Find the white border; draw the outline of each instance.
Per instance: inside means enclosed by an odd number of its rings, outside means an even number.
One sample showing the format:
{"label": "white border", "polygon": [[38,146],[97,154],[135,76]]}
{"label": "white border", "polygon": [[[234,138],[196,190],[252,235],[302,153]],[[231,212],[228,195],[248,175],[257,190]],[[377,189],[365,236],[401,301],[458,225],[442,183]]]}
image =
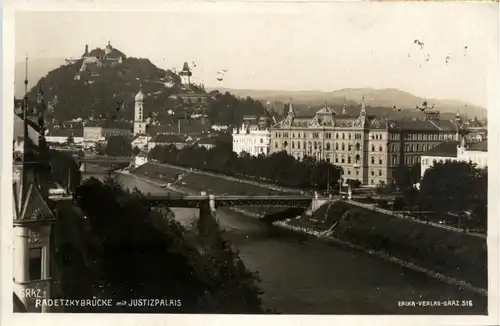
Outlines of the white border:
{"label": "white border", "polygon": [[[20,1],[7,0],[3,5],[2,88],[3,103],[1,112],[2,140],[1,188],[0,196],[2,213],[1,226],[1,285],[1,321],[8,325],[30,324],[51,325],[55,322],[74,325],[135,325],[139,323],[181,325],[247,325],[259,323],[268,323],[272,325],[281,322],[291,325],[333,325],[346,324],[359,325],[363,324],[378,325],[482,325],[499,324],[498,315],[499,272],[498,255],[499,169],[498,162],[499,136],[498,131],[500,127],[498,120],[500,105],[497,93],[499,89],[499,65],[497,60],[496,65],[490,68],[488,109],[489,137],[489,216],[488,258],[489,282],[489,316],[370,316],[348,315],[339,316],[289,315],[263,316],[225,315],[191,315],[81,314],[13,314],[12,303],[12,203],[11,172],[13,120],[12,100],[14,92],[14,10],[72,10],[99,11],[103,10],[124,11],[167,11],[232,12],[236,11],[255,12],[303,12],[311,10],[332,10],[325,1],[285,3],[281,2],[246,2],[228,1],[206,2],[191,1],[191,2],[145,0],[125,1],[50,1],[46,0]],[[500,31],[491,31],[498,36]],[[370,3],[369,6],[384,4]],[[452,5],[447,2],[439,5]],[[408,5],[402,3],[392,5]],[[33,33],[37,32],[34,25]]]}

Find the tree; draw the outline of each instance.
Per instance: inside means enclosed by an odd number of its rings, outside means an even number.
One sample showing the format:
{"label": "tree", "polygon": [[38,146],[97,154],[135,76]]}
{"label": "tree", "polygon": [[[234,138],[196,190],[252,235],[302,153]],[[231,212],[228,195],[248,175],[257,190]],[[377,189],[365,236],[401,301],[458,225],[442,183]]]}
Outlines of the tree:
{"label": "tree", "polygon": [[475,164],[468,162],[435,162],[433,166],[426,171],[421,182],[420,187],[419,203],[424,209],[435,211],[442,215],[447,215],[449,211],[457,216],[461,216],[465,211],[476,216],[474,221],[480,223],[485,227],[487,215],[487,171],[479,169]]}
{"label": "tree", "polygon": [[403,165],[399,166],[395,169],[394,176],[395,185],[401,190],[404,190],[410,188],[414,185],[420,181],[420,174],[421,172],[420,163],[417,163],[410,166]]}
{"label": "tree", "polygon": [[67,145],[71,145],[74,144],[74,140],[73,136],[70,135],[67,139]]}
{"label": "tree", "polygon": [[122,157],[127,156],[127,157],[131,155],[132,154],[132,150],[129,137],[124,136],[111,136],[107,138],[107,142],[105,151],[106,155],[111,156],[120,156]]}
{"label": "tree", "polygon": [[[185,228],[175,221],[170,210],[166,208],[152,208],[142,202],[142,193],[136,190],[132,192],[126,190],[112,178],[108,178],[103,182],[93,179],[87,180],[78,190],[76,196],[78,205],[88,218],[79,220],[88,222],[73,230],[79,232],[78,237],[74,235],[72,246],[84,248],[87,259],[90,264],[82,274],[88,276],[80,287],[67,285],[63,290],[66,297],[71,299],[81,297],[83,291],[85,295],[91,295],[119,300],[128,300],[137,298],[160,299],[170,298],[182,300],[182,306],[158,307],[110,307],[108,312],[136,312],[243,313],[262,313],[261,292],[257,286],[258,278],[255,274],[247,270],[237,252],[230,248],[229,244],[223,240],[219,226],[213,218],[200,219],[190,228]],[[64,254],[60,250],[57,257],[62,261]],[[66,250],[66,255],[73,253]]]}
{"label": "tree", "polygon": [[81,173],[79,169],[78,165],[72,156],[65,152],[54,150],[50,150],[50,160],[51,174],[54,181],[65,187],[71,182],[71,190],[74,192],[81,181]]}

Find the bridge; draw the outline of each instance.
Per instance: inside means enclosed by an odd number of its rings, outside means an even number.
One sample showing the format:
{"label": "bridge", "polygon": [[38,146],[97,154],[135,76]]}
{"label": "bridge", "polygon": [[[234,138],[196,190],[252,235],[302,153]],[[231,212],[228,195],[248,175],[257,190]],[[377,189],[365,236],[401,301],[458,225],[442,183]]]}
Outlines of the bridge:
{"label": "bridge", "polygon": [[199,215],[200,219],[210,217],[215,217],[216,213],[217,207],[226,207],[243,206],[266,207],[301,208],[315,210],[328,201],[326,198],[320,198],[316,192],[314,196],[282,195],[209,195],[204,191],[200,195],[184,195],[158,194],[149,194],[144,197],[145,202],[152,206],[183,207],[199,209]]}
{"label": "bridge", "polygon": [[165,205],[169,207],[176,207],[199,208],[207,205],[211,207],[255,206],[264,207],[308,208],[316,200],[320,200],[316,197],[308,196],[286,195],[202,195],[188,195],[184,196],[164,194],[149,194],[145,196],[145,201],[151,205]]}

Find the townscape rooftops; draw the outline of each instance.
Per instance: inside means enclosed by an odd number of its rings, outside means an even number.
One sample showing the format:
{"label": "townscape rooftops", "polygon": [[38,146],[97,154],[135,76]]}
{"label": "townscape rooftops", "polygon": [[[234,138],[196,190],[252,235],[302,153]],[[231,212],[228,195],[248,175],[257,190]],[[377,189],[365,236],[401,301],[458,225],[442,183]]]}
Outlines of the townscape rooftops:
{"label": "townscape rooftops", "polygon": [[71,137],[69,136],[76,137],[83,137],[83,128],[76,128],[74,129],[53,129],[49,130],[49,134],[46,136],[59,137]]}
{"label": "townscape rooftops", "polygon": [[151,142],[158,143],[166,143],[175,144],[186,143],[186,140],[182,137],[176,134],[157,134],[151,141]]}
{"label": "townscape rooftops", "polygon": [[[377,117],[375,117],[370,120],[367,120],[370,129],[385,129],[391,131],[434,131],[455,132],[459,130],[459,126],[455,121],[447,120],[422,120],[414,118],[415,119],[388,119]],[[316,127],[321,128],[330,125],[329,121],[323,119],[324,113],[321,113],[314,116],[287,116],[282,120],[272,126],[273,129],[285,128],[286,129],[296,127],[301,128]],[[332,115],[333,123],[334,127],[354,127],[360,116],[357,116],[349,114],[344,115]],[[320,123],[315,123],[316,121]]]}
{"label": "townscape rooftops", "polygon": [[424,156],[446,157],[457,157],[457,146],[460,144],[456,141],[450,140],[446,141],[444,141],[425,153]]}

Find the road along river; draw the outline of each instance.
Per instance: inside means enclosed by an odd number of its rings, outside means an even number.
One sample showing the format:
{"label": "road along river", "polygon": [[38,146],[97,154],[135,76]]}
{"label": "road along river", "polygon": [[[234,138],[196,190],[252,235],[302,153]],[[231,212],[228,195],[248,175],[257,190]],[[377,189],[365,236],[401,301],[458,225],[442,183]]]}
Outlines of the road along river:
{"label": "road along river", "polygon": [[[295,314],[487,314],[487,298],[478,294],[466,291],[404,268],[357,251],[333,244],[326,243],[313,237],[293,233],[263,223],[257,219],[227,210],[218,209],[217,216],[221,227],[226,230],[225,237],[235,245],[249,270],[258,272],[262,281],[260,285],[264,292],[263,299],[266,308],[275,309],[278,313]],[[125,186],[131,189],[135,187],[144,192],[158,193],[166,190],[129,175],[118,175],[118,180]],[[193,217],[198,215],[198,210],[186,208],[172,208],[177,220],[187,224]],[[85,174],[84,178],[94,177],[103,179],[104,175],[93,175]]]}

